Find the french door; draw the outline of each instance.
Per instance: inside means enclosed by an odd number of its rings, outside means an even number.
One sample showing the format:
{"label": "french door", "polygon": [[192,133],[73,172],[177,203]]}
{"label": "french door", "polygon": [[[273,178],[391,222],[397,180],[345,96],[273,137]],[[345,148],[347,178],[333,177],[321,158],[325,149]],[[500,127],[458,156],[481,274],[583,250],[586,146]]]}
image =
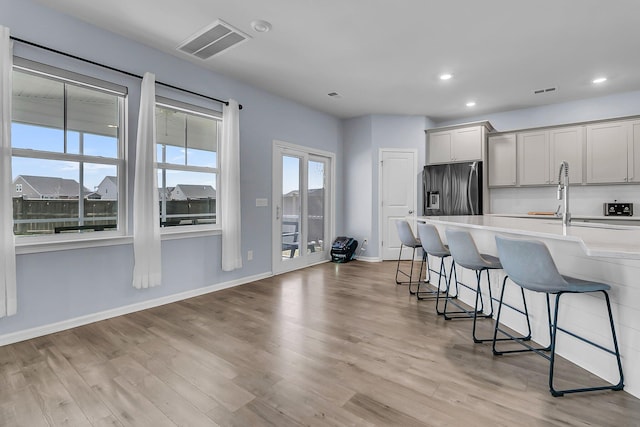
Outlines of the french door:
{"label": "french door", "polygon": [[273,272],[276,274],[304,267],[328,260],[333,233],[333,195],[334,157],[332,153],[321,152],[275,140],[273,162],[273,242]]}

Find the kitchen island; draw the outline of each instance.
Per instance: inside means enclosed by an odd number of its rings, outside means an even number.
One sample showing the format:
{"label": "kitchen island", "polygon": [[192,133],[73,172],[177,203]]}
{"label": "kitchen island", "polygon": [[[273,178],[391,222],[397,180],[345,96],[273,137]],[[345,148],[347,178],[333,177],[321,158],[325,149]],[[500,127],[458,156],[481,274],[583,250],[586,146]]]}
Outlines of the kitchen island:
{"label": "kitchen island", "polygon": [[[416,221],[433,223],[446,243],[445,228],[462,228],[470,231],[480,251],[488,254],[497,255],[494,235],[499,234],[543,241],[548,247],[561,273],[579,278],[611,284],[610,294],[625,376],[625,390],[640,398],[640,365],[634,362],[640,359],[640,227],[585,223],[575,223],[563,229],[561,221],[553,219],[537,219],[486,215],[482,216],[432,216],[418,217]],[[564,298],[559,324],[606,347],[612,346],[604,301],[601,296],[590,294],[575,294]],[[618,376],[613,358],[565,334],[559,334],[557,353],[580,366],[609,381],[615,381]],[[548,344],[548,331],[546,321],[546,306],[543,294],[527,292],[527,302],[530,308],[534,341],[544,345]],[[501,322],[519,332],[524,332],[525,326],[522,316],[510,310],[505,310]],[[491,271],[492,290],[495,297],[499,294],[504,276],[503,270]],[[517,285],[509,284],[504,300],[516,306],[521,306]],[[468,284],[475,284],[475,274],[457,266],[458,280]],[[473,305],[473,295],[461,288],[460,299],[468,304]],[[437,269],[439,260],[430,259],[431,268]],[[531,355],[501,357],[536,357]]]}

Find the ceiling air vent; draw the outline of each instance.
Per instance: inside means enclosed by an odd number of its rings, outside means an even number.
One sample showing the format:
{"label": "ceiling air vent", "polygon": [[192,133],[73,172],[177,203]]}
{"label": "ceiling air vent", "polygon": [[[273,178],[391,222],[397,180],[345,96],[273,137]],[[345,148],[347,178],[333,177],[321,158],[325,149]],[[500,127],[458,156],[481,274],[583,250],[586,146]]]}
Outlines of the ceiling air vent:
{"label": "ceiling air vent", "polygon": [[211,25],[206,27],[190,37],[176,49],[183,52],[197,57],[204,60],[220,53],[250,38],[251,37],[221,20],[217,20]]}
{"label": "ceiling air vent", "polygon": [[546,93],[553,92],[557,91],[557,87],[548,87],[550,88],[538,89],[533,91],[534,94],[541,94]]}

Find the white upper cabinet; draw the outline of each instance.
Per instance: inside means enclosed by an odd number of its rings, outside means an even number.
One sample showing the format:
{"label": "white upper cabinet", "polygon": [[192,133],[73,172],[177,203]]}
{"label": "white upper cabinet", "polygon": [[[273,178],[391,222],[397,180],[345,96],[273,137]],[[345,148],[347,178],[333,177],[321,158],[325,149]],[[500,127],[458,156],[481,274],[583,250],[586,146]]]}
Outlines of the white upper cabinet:
{"label": "white upper cabinet", "polygon": [[472,161],[478,161],[483,159],[483,152],[485,133],[485,125],[474,125],[464,127],[428,132],[427,153],[427,164],[449,163],[453,162]]}
{"label": "white upper cabinet", "polygon": [[550,183],[557,183],[558,179],[559,166],[562,161],[567,161],[569,165],[569,179],[570,183],[584,183],[583,172],[585,136],[585,130],[584,126],[573,126],[569,127],[552,129],[549,132],[549,149],[550,171]]}
{"label": "white upper cabinet", "polygon": [[516,134],[503,134],[501,135],[489,136],[488,141],[488,185],[493,187],[502,186],[516,186]]}
{"label": "white upper cabinet", "polygon": [[628,170],[633,172],[629,174],[628,181],[631,182],[640,182],[640,121],[636,121],[632,123],[632,130],[633,136],[631,148],[631,152],[629,155],[629,161]]}
{"label": "white upper cabinet", "polygon": [[474,126],[474,127],[458,129],[454,130],[451,147],[452,160],[455,161],[482,160],[482,151],[484,135],[482,126]]}
{"label": "white upper cabinet", "polygon": [[608,122],[586,126],[586,161],[587,183],[617,183],[628,182],[629,178],[628,170],[630,162],[632,167],[630,171],[633,176],[633,144],[629,144],[633,130],[632,123],[627,121],[620,122]]}
{"label": "white upper cabinet", "polygon": [[486,168],[488,169],[488,183],[489,187],[514,186],[539,186],[556,184],[559,178],[558,173],[561,162],[567,161],[569,165],[569,180],[571,184],[605,184],[640,183],[640,118],[592,122],[587,124],[526,130],[502,134],[490,134],[488,140],[488,156]]}
{"label": "white upper cabinet", "polygon": [[446,132],[438,132],[429,134],[428,147],[428,156],[427,163],[446,163],[451,161],[451,146],[452,134],[451,130]]}
{"label": "white upper cabinet", "polygon": [[528,132],[518,133],[516,138],[517,142],[517,173],[519,185],[535,185],[550,184],[549,131],[536,131],[534,132]]}

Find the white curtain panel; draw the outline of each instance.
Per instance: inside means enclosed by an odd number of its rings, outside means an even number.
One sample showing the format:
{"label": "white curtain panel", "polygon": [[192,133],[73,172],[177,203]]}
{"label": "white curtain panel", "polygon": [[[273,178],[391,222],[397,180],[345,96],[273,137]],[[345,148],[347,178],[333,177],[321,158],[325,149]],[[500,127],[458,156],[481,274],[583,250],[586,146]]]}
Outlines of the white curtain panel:
{"label": "white curtain panel", "polygon": [[13,231],[13,213],[11,189],[12,183],[11,160],[11,109],[12,87],[12,46],[9,29],[0,25],[0,94],[1,98],[0,111],[1,122],[0,146],[0,234],[0,317],[10,316],[17,312],[16,282],[15,237]]}
{"label": "white curtain panel", "polygon": [[241,213],[240,190],[240,167],[239,144],[239,106],[237,101],[231,100],[223,108],[222,140],[220,145],[221,159],[220,217],[222,230],[222,271],[230,271],[242,268],[241,237]]}
{"label": "white curtain panel", "polygon": [[160,236],[158,191],[157,186],[156,160],[155,91],[155,75],[151,73],[145,73],[142,82],[140,106],[137,132],[133,206],[134,246],[134,257],[133,286],[138,289],[156,286],[161,284],[161,241]]}

